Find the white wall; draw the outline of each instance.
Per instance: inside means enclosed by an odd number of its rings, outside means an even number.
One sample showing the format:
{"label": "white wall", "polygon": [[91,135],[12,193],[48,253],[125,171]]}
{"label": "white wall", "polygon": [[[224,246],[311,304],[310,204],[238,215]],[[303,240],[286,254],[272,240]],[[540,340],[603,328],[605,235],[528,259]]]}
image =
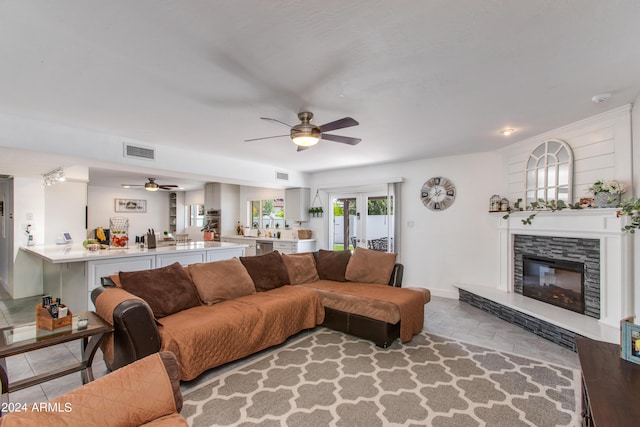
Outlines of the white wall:
{"label": "white wall", "polygon": [[8,291],[14,299],[35,295],[42,293],[43,279],[42,261],[38,258],[27,254],[19,250],[20,246],[25,246],[27,242],[26,225],[31,223],[31,228],[36,244],[42,244],[45,233],[45,190],[42,177],[14,177],[14,225],[13,270],[9,272]]}
{"label": "white wall", "polygon": [[[633,168],[633,184],[634,190],[632,196],[636,197],[640,197],[640,107],[640,94],[634,102],[631,114],[632,142]],[[634,280],[635,285],[634,292],[634,313],[640,315],[640,267],[635,267],[640,265],[640,234],[635,233],[634,238]],[[640,319],[636,319],[636,323],[640,323]]]}
{"label": "white wall", "polygon": [[[508,198],[513,201],[519,198],[525,200],[525,168],[529,155],[536,146],[548,139],[562,139],[572,148],[574,156],[573,185],[573,203],[584,197],[594,197],[586,189],[598,180],[616,180],[629,186],[633,184],[632,171],[630,106],[628,105],[545,133],[509,146],[501,151],[504,157],[505,180],[508,184]],[[624,197],[630,197],[633,190],[629,190]]]}
{"label": "white wall", "polygon": [[69,232],[73,239],[74,243],[80,243],[85,239],[87,231],[85,227],[86,219],[87,193],[87,184],[84,182],[62,182],[45,188],[45,231],[43,243],[48,245],[56,243],[56,239],[64,232]]}
{"label": "white wall", "polygon": [[[451,285],[458,283],[472,284],[495,287],[499,278],[499,244],[497,228],[497,217],[488,214],[489,197],[502,190],[501,159],[498,153],[481,153],[470,155],[456,156],[316,173],[312,175],[312,195],[320,185],[323,206],[328,207],[328,194],[323,188],[349,187],[395,180],[399,177],[403,178],[397,198],[399,208],[396,213],[400,235],[399,260],[405,267],[403,286],[429,288],[434,295],[457,298],[457,292]],[[420,195],[421,186],[432,176],[443,176],[450,179],[456,185],[457,195],[454,204],[445,211],[435,212],[428,209],[423,205]],[[318,242],[317,248],[327,249],[328,221],[329,214],[319,218],[312,218],[309,223]]]}
{"label": "white wall", "polygon": [[[88,230],[90,231],[100,226],[106,229],[109,228],[109,218],[114,217],[124,217],[129,219],[129,235],[132,239],[137,235],[144,235],[150,227],[162,236],[164,231],[169,229],[169,192],[160,191],[154,192],[109,188],[89,185],[88,190]],[[115,212],[115,198],[124,199],[146,199],[147,209],[146,213],[129,213]]]}
{"label": "white wall", "polygon": [[0,199],[3,203],[3,212],[0,218],[0,283],[5,289],[8,285],[9,281],[9,272],[13,267],[11,254],[13,249],[12,243],[13,229],[13,220],[11,219],[13,211],[13,179],[0,179]]}

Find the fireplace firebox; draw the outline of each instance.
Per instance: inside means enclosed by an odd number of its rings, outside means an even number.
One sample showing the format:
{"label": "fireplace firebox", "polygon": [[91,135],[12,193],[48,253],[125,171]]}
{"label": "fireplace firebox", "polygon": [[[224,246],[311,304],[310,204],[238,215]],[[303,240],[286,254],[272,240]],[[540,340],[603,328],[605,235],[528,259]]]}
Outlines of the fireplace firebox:
{"label": "fireplace firebox", "polygon": [[582,314],[585,314],[584,283],[584,264],[579,262],[549,259],[542,257],[524,255],[523,259],[523,295]]}

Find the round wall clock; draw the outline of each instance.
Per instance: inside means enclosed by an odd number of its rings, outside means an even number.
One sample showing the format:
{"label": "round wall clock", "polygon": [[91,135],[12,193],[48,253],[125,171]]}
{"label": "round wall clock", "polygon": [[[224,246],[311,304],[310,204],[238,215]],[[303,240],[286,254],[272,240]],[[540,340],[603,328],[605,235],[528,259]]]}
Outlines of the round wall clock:
{"label": "round wall clock", "polygon": [[421,191],[420,196],[424,205],[431,210],[440,211],[446,209],[452,205],[455,199],[456,191],[454,184],[449,179],[442,177],[432,177],[423,184]]}

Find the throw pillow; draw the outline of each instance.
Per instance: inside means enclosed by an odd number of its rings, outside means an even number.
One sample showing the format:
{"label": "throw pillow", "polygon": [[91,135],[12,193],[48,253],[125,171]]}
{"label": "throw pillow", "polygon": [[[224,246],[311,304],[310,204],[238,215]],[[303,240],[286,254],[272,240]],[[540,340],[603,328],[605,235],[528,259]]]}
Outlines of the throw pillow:
{"label": "throw pillow", "polygon": [[154,315],[158,319],[189,308],[200,305],[198,295],[195,287],[188,275],[180,264],[177,262],[166,267],[154,269],[130,272],[120,272],[119,276],[122,288],[146,301],[149,305]]}
{"label": "throw pillow", "polygon": [[348,263],[345,274],[346,279],[350,281],[365,283],[371,283],[385,285],[389,283],[396,259],[396,254],[377,251],[358,247],[355,250]]}
{"label": "throw pillow", "polygon": [[289,284],[289,278],[286,266],[282,260],[281,253],[275,251],[263,255],[240,257],[240,260],[246,269],[252,279],[257,292],[265,291]]}
{"label": "throw pillow", "polygon": [[291,286],[306,283],[316,282],[319,278],[314,257],[312,253],[308,252],[309,253],[291,254],[282,254],[282,259],[287,269]]}
{"label": "throw pillow", "polygon": [[323,250],[321,248],[318,253],[317,264],[317,270],[320,279],[343,282],[347,281],[345,277],[345,273],[351,254],[350,250],[340,251]]}
{"label": "throw pillow", "polygon": [[189,265],[189,273],[202,302],[208,305],[216,304],[220,302],[255,293],[255,288],[252,280],[245,268],[238,258],[204,263],[193,264]]}

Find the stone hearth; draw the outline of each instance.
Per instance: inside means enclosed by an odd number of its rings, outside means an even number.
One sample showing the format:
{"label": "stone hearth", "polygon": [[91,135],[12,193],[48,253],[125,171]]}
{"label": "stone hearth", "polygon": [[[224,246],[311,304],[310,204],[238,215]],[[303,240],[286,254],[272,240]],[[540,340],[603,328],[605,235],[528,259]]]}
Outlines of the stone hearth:
{"label": "stone hearth", "polygon": [[[557,212],[539,211],[528,226],[521,221],[532,213],[528,212],[513,212],[507,220],[500,219],[500,284],[495,288],[459,285],[464,294],[461,299],[476,305],[494,306],[489,311],[504,311],[503,317],[532,318],[511,323],[547,324],[552,325],[551,332],[540,332],[539,336],[554,335],[563,336],[562,340],[566,341],[566,333],[612,342],[619,342],[619,320],[632,313],[632,265],[631,236],[621,231],[628,218],[618,217],[616,209],[596,209],[568,210]],[[528,298],[516,293],[516,236],[534,236],[527,239],[535,245],[540,245],[545,242],[541,252],[554,251],[566,254],[567,248],[551,248],[547,245],[555,238],[584,239],[587,246],[599,246],[598,255],[582,261],[589,264],[592,269],[597,263],[599,267],[598,278],[591,277],[589,295],[593,299],[595,294],[593,287],[599,281],[599,300],[592,300],[598,307],[591,307],[591,317]],[[511,315],[511,309],[521,314]],[[477,301],[488,300],[483,305]]]}

